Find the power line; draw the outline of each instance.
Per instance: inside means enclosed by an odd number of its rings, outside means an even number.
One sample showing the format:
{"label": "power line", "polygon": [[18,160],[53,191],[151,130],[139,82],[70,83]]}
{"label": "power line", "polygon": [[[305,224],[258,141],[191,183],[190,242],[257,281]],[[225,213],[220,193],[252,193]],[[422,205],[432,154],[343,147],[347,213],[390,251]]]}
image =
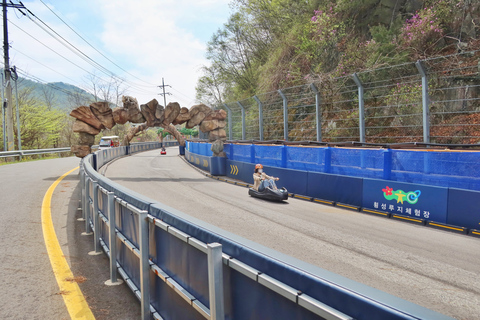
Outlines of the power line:
{"label": "power line", "polygon": [[[94,67],[103,73],[119,81],[128,83],[130,86],[146,93],[152,93],[145,90],[143,86],[119,77],[113,72],[109,70],[101,65],[70,42],[49,26],[41,19],[30,11],[29,9],[25,8],[28,11],[29,15],[28,15],[21,11],[20,12],[26,16],[34,23],[45,32],[69,50]],[[101,79],[102,81],[107,82],[106,80]],[[35,19],[31,18],[32,15]],[[39,22],[35,21],[38,20]]]}
{"label": "power line", "polygon": [[110,59],[100,51],[92,45],[83,37],[69,25],[60,17],[48,6],[41,0],[40,1],[45,6],[61,21],[71,30],[78,36],[86,43],[97,52],[114,65],[123,71],[135,78],[154,87],[155,85],[149,83],[141,79],[124,69],[116,63]]}

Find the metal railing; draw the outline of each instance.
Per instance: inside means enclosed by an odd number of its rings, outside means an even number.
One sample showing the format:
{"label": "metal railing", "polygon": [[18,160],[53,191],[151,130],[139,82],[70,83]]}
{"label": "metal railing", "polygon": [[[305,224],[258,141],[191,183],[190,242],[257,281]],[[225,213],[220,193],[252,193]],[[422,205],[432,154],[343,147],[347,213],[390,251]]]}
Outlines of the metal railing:
{"label": "metal railing", "polygon": [[41,149],[25,150],[3,151],[0,152],[0,158],[11,157],[20,157],[20,158],[24,156],[35,155],[45,154],[56,153],[71,152],[71,148],[70,147],[66,147],[64,148],[59,148]]}
{"label": "metal railing", "polygon": [[277,91],[259,94],[251,98],[216,106],[228,112],[227,135],[229,140],[273,140],[300,141],[304,140],[330,142],[354,141],[376,143],[415,142],[453,144],[472,144],[480,142],[477,132],[480,128],[478,104],[480,100],[480,51],[473,51],[369,70],[339,77],[328,77],[303,85],[281,89]]}
{"label": "metal railing", "polygon": [[[211,231],[189,221],[191,217],[136,194],[97,173],[93,166],[99,164],[95,156],[102,154],[102,165],[127,153],[127,147],[119,150],[106,150],[83,158],[80,168],[80,179],[82,188],[82,210],[86,233],[94,235],[94,253],[99,253],[103,249],[110,259],[110,283],[118,283],[117,271],[141,302],[142,319],[163,319],[157,309],[161,308],[168,313],[169,308],[180,308],[186,312],[192,312],[188,318],[225,319],[225,315],[232,311],[233,296],[242,292],[241,301],[254,292],[259,292],[260,296],[271,295],[277,301],[270,312],[278,312],[278,304],[287,304],[289,308],[298,308],[297,314],[306,315],[305,319],[353,319],[353,317],[319,300],[310,294],[325,290],[349,295],[349,299],[355,299],[366,308],[359,313],[368,314],[369,307],[382,312],[390,308],[376,298],[370,298],[363,293],[353,291],[320,276],[296,268],[294,263],[274,260],[271,251],[268,255],[222,236],[225,231]],[[227,251],[241,251],[252,259],[252,255],[262,260],[262,269],[244,261],[243,257]],[[172,294],[172,290],[180,298],[171,301],[186,301],[186,305],[159,305],[159,301]],[[403,315],[391,319],[417,319],[397,305],[390,312]],[[293,273],[286,278],[290,283],[280,280],[272,269],[264,269],[266,264],[283,270],[280,274]],[[137,146],[136,153],[158,147],[158,143],[145,146]],[[292,282],[292,276],[313,280],[307,284],[296,281]],[[248,289],[241,289],[233,284],[237,282],[248,285]],[[173,261],[168,259],[171,250],[175,250]],[[344,306],[343,299],[339,299],[338,306]],[[224,296],[232,299],[228,304],[224,300]],[[161,295],[165,289],[170,290],[168,294]],[[229,279],[229,283],[224,283],[224,279]],[[242,308],[240,304],[235,309]]]}

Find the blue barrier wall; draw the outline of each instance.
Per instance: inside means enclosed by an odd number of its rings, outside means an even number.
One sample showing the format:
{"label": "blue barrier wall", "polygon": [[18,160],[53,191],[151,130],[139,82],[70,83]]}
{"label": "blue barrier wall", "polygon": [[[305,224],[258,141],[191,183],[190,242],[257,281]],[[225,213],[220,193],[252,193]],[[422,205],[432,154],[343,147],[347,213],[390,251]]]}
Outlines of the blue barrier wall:
{"label": "blue barrier wall", "polygon": [[292,193],[392,214],[459,226],[471,229],[478,229],[480,225],[480,191],[463,190],[459,187],[467,189],[480,189],[480,152],[426,151],[416,151],[381,149],[352,149],[321,147],[247,145],[225,144],[225,151],[227,155],[226,168],[226,176],[253,184],[254,163],[262,163],[267,174],[279,177],[278,186],[287,188]]}
{"label": "blue barrier wall", "polygon": [[223,157],[217,157],[201,155],[191,152],[186,149],[185,152],[185,159],[197,167],[203,170],[209,171],[211,175],[217,176],[226,174],[226,159]]}
{"label": "blue barrier wall", "polygon": [[225,151],[229,160],[256,163],[261,163],[268,166],[327,173],[365,178],[380,179],[445,187],[461,188],[480,191],[480,152],[476,151],[469,152],[453,151],[422,151],[383,149],[366,149],[299,146],[268,145],[225,144]]}

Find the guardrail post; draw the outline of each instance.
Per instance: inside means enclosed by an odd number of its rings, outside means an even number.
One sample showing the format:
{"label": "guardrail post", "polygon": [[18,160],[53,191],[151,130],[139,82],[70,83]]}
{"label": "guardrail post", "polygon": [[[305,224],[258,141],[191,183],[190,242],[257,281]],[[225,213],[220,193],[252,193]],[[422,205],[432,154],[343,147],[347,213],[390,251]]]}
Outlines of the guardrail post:
{"label": "guardrail post", "polygon": [[90,187],[91,179],[88,177],[86,177],[85,184],[85,231],[84,235],[88,235],[92,234],[92,232],[90,224],[91,208],[90,201]]}
{"label": "guardrail post", "polygon": [[229,135],[229,140],[232,140],[232,126],[233,128],[232,119],[232,113],[231,109],[226,105],[228,104],[224,104],[224,106],[227,110],[228,114],[228,119]]}
{"label": "guardrail post", "polygon": [[224,320],[224,305],[223,282],[223,273],[222,250],[222,245],[218,243],[212,243],[207,245],[208,272],[209,290],[210,314],[210,320]]}
{"label": "guardrail post", "polygon": [[316,129],[317,141],[320,142],[322,141],[322,135],[321,131],[322,127],[321,128],[322,114],[320,108],[321,99],[320,94],[316,86],[312,83],[310,86],[311,90],[314,92],[315,96],[316,116]]}
{"label": "guardrail post", "polygon": [[100,220],[98,210],[99,212],[98,205],[98,193],[99,189],[97,181],[92,181],[93,185],[92,190],[93,188],[93,213],[94,237],[94,251],[88,253],[91,255],[97,255],[102,253],[101,249],[100,240]]}
{"label": "guardrail post", "polygon": [[82,218],[79,218],[80,221],[84,221],[85,220],[86,204],[86,185],[85,180],[86,182],[86,175],[83,166],[83,161],[82,164],[80,168],[80,174],[81,194],[81,202]]}
{"label": "guardrail post", "polygon": [[286,97],[281,90],[278,90],[278,92],[282,98],[283,100],[283,111],[284,129],[284,140],[287,141],[288,141],[288,102]]}
{"label": "guardrail post", "polygon": [[356,73],[353,74],[353,79],[355,82],[358,88],[359,108],[359,129],[360,141],[361,143],[365,143],[365,121],[364,100],[364,90],[363,85],[361,81]]}
{"label": "guardrail post", "polygon": [[238,106],[240,106],[242,115],[242,140],[246,140],[246,132],[245,113],[245,109],[243,105],[238,101],[237,102]]}
{"label": "guardrail post", "polygon": [[123,281],[117,278],[117,273],[116,258],[117,254],[116,237],[116,205],[114,196],[114,192],[107,192],[107,201],[108,221],[109,227],[110,261],[109,260],[110,268],[110,279],[104,283],[107,285],[117,285],[123,283]]}
{"label": "guardrail post", "polygon": [[139,227],[138,235],[139,233],[140,267],[140,280],[141,302],[141,320],[150,320],[150,282],[149,280],[150,272],[149,255],[148,222],[147,218],[148,212],[143,210],[139,212],[138,218],[139,218]]}
{"label": "guardrail post", "polygon": [[260,141],[263,141],[264,139],[263,120],[263,104],[257,96],[255,95],[253,98],[255,99],[258,105],[259,109],[259,137]]}
{"label": "guardrail post", "polygon": [[419,59],[415,64],[422,78],[422,98],[423,120],[423,143],[430,143],[430,121],[429,104],[428,81],[426,71],[421,61]]}

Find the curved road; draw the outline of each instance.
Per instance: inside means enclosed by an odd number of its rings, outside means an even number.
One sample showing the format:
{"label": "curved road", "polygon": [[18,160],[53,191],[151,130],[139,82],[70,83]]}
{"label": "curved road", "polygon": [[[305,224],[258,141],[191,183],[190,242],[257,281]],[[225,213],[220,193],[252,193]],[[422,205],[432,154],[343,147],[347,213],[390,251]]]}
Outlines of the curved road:
{"label": "curved road", "polygon": [[177,148],[169,148],[167,156],[160,156],[157,150],[126,157],[109,164],[104,171],[108,178],[148,197],[161,202],[238,235],[320,267],[444,314],[460,319],[480,319],[480,239],[378,217],[295,199],[291,199],[286,203],[273,203],[249,197],[246,188],[229,184],[206,177],[188,165],[179,157]]}
{"label": "curved road", "polygon": [[[70,319],[63,297],[71,293],[60,291],[51,266],[44,239],[41,215],[43,199],[49,187],[61,176],[79,165],[79,159],[73,157],[4,165],[0,167],[1,182],[0,187],[0,258],[0,319]],[[88,304],[96,319],[140,319],[140,305],[126,285],[108,287],[103,284],[109,278],[109,264],[106,255],[92,256],[86,254],[93,249],[92,236],[80,236],[84,229],[84,223],[76,220],[82,214],[77,210],[79,197],[78,169],[61,181],[53,192],[51,206],[52,223],[62,251],[75,277],[70,280],[78,283]]]}

